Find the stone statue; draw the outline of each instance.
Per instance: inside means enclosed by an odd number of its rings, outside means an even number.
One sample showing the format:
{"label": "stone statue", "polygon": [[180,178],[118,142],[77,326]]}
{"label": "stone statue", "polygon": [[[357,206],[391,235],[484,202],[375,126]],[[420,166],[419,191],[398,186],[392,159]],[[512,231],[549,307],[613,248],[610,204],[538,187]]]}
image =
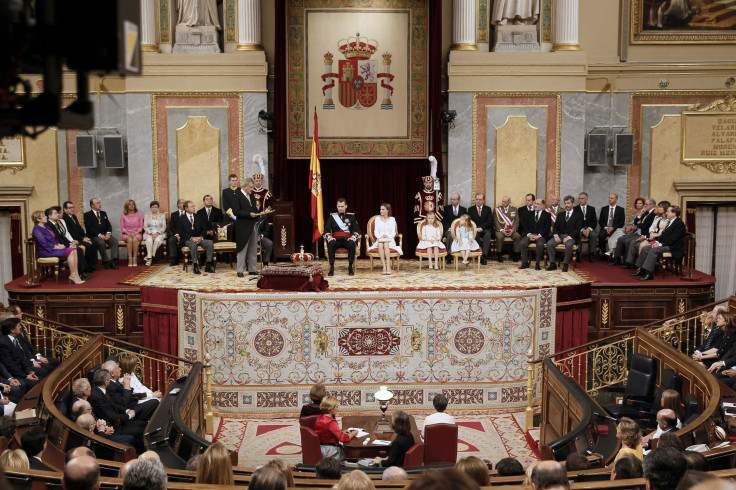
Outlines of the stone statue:
{"label": "stone statue", "polygon": [[537,23],[539,19],[539,14],[540,4],[539,0],[494,0],[492,16],[492,23],[495,25],[505,25],[509,24],[520,25],[532,25]]}
{"label": "stone statue", "polygon": [[177,4],[178,12],[178,20],[177,25],[196,26],[214,26],[219,30],[220,26],[217,9],[216,0],[178,0]]}

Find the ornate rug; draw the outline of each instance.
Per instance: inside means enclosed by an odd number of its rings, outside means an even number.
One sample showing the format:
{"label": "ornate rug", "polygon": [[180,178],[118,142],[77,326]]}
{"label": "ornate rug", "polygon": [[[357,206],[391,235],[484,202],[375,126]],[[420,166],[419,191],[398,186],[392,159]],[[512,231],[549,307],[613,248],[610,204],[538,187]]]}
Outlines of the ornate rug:
{"label": "ornate rug", "polygon": [[[446,270],[429,271],[423,261],[423,268],[419,272],[419,262],[415,260],[401,262],[401,271],[390,276],[380,274],[380,262],[374,264],[374,270],[370,271],[369,260],[356,260],[356,276],[348,276],[346,260],[335,263],[335,277],[325,277],[329,283],[329,291],[421,291],[446,290],[529,289],[575,285],[590,282],[571,270],[563,274],[560,270],[549,272],[530,269],[518,270],[519,263],[491,263],[478,269],[461,265],[458,271],[448,262]],[[181,266],[175,267],[161,266],[150,268],[120,283],[131,285],[200,291],[243,292],[257,290],[256,281],[237,277],[236,270],[225,263],[218,263],[216,274],[194,275],[190,270],[185,274]],[[328,267],[327,262],[321,262],[326,271]]]}
{"label": "ornate rug", "polygon": [[[284,459],[290,467],[302,462],[301,444],[298,423],[294,417],[270,419],[255,418],[229,414],[215,420],[215,431],[214,440],[222,442],[227,448],[239,450],[239,466],[254,467],[275,458]],[[503,457],[515,457],[525,466],[538,459],[533,450],[527,443],[524,428],[524,412],[498,414],[458,415],[453,412],[458,426],[458,459],[467,456],[475,456],[492,461],[494,465]],[[422,431],[425,415],[414,415],[419,429]]]}
{"label": "ornate rug", "polygon": [[551,354],[554,349],[556,288],[526,290],[387,292],[260,293],[218,294],[179,290],[178,294],[179,356],[191,360],[202,360],[206,354],[212,358],[215,409],[219,411],[258,414],[296,413],[306,401],[311,384],[322,381],[340,401],[342,411],[357,411],[375,407],[374,394],[380,385],[388,385],[394,396],[391,404],[394,409],[431,409],[433,394],[443,392],[456,410],[512,409],[526,406],[527,351],[535,358]]}

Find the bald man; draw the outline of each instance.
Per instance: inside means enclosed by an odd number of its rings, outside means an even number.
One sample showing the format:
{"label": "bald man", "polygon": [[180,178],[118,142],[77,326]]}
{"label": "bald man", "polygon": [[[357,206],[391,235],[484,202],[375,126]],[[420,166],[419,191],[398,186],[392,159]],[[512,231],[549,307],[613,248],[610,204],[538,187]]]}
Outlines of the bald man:
{"label": "bald man", "polygon": [[642,438],[642,445],[645,450],[646,455],[651,448],[651,441],[660,437],[663,433],[677,430],[677,423],[678,421],[676,413],[670,409],[661,409],[657,414],[656,419],[658,426],[655,431]]}
{"label": "bald man", "polygon": [[69,463],[68,462],[79,457],[86,456],[93,457],[91,458],[96,459],[95,453],[89,448],[85,446],[80,446],[67,451],[65,463]]}
{"label": "bald man", "polygon": [[100,469],[96,460],[89,456],[81,456],[69,461],[65,466],[61,482],[63,489],[73,489],[96,490],[100,488]]}
{"label": "bald man", "polygon": [[511,238],[513,241],[513,260],[516,260],[519,252],[519,247],[521,236],[518,231],[519,225],[519,217],[517,208],[511,205],[511,198],[508,196],[503,196],[501,205],[496,208],[493,215],[496,243],[497,259],[499,263],[503,261],[502,254],[502,245],[505,238]]}
{"label": "bald man", "polygon": [[125,463],[119,470],[119,475],[117,476],[121,479],[124,479],[126,474],[133,465],[138,462],[138,458],[134,458]]}
{"label": "bald man", "polygon": [[532,486],[534,490],[566,490],[570,488],[568,477],[564,466],[556,461],[542,461],[535,466],[536,467],[532,470],[531,477]]}

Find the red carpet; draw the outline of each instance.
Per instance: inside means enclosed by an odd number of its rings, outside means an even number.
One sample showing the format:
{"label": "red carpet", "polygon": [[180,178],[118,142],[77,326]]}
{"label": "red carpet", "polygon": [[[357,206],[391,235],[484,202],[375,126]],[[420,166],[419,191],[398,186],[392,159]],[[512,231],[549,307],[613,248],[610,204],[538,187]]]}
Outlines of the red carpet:
{"label": "red carpet", "polygon": [[118,262],[119,269],[104,270],[98,262],[98,270],[93,274],[93,278],[81,285],[68,284],[68,271],[60,272],[58,283],[52,278],[44,280],[38,287],[26,288],[26,275],[22,276],[5,285],[6,290],[11,291],[58,292],[88,292],[111,291],[135,291],[141,288],[120,283],[133,275],[149,273],[153,268],[140,265],[134,268],[127,267],[127,261],[123,260]]}
{"label": "red carpet", "polygon": [[[645,287],[654,285],[659,286],[669,284],[678,284],[683,282],[680,277],[669,271],[664,278],[659,270],[652,281],[639,281],[639,277],[633,277],[629,274],[636,272],[636,269],[624,269],[620,266],[609,266],[607,262],[599,261],[592,264],[586,261],[579,263],[574,271],[582,277],[592,282],[594,286],[635,285],[639,285]],[[693,281],[687,281],[692,284],[705,283],[711,283],[715,281],[715,277],[709,275],[698,271],[693,271]]]}

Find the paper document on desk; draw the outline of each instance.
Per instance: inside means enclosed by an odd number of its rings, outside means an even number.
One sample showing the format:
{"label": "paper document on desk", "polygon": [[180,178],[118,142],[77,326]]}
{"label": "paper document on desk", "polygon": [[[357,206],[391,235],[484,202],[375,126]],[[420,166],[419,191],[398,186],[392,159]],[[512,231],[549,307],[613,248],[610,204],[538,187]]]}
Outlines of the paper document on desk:
{"label": "paper document on desk", "polygon": [[372,442],[372,445],[386,446],[391,445],[391,441],[387,440],[379,440],[377,439]]}
{"label": "paper document on desk", "polygon": [[365,431],[361,428],[354,428],[352,427],[347,429],[349,431],[357,431],[358,433],[356,436],[356,438],[364,437],[365,436],[369,434],[369,433]]}

